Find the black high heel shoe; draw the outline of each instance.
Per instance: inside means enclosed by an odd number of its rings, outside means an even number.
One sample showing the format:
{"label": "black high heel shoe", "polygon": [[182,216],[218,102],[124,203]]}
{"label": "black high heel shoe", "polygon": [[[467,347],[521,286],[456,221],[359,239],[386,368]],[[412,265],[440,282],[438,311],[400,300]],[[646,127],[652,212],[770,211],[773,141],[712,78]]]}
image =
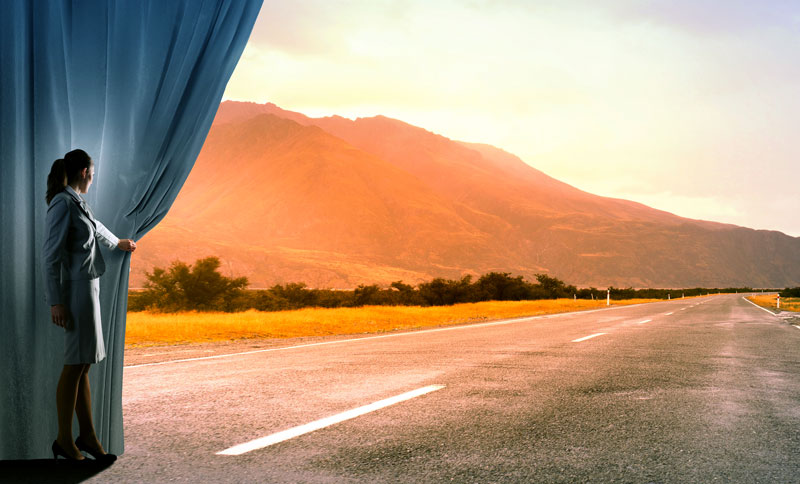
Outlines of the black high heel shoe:
{"label": "black high heel shoe", "polygon": [[51,449],[53,453],[54,460],[57,460],[57,457],[60,455],[67,459],[67,461],[74,462],[81,462],[85,460],[85,458],[79,459],[74,458],[68,455],[64,449],[58,443],[56,439],[52,445]]}
{"label": "black high heel shoe", "polygon": [[103,454],[98,453],[88,447],[80,436],[76,439],[75,443],[79,450],[89,453],[95,460],[97,462],[103,464],[110,464],[114,462],[117,458],[116,454],[111,454],[107,453]]}

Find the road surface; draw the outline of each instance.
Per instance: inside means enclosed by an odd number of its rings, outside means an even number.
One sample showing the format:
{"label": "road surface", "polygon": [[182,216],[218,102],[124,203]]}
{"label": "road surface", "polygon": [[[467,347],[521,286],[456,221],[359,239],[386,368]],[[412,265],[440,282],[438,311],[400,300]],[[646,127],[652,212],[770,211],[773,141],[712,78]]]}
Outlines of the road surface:
{"label": "road surface", "polygon": [[316,483],[383,482],[432,483],[629,482],[633,483],[800,482],[800,330],[737,296],[725,295],[407,333],[299,344],[289,348],[269,348],[227,356],[131,365],[125,368],[123,399],[126,451],[114,465],[86,482],[261,482]]}

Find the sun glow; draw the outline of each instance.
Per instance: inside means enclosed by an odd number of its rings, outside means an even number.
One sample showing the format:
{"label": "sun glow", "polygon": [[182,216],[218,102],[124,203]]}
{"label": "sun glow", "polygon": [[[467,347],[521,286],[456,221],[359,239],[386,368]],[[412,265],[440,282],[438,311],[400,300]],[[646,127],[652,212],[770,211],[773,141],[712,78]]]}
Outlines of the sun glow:
{"label": "sun glow", "polygon": [[786,197],[800,175],[800,149],[793,141],[796,114],[800,109],[800,87],[793,81],[800,73],[800,61],[789,46],[796,45],[800,36],[793,22],[799,8],[776,3],[714,7],[712,2],[684,2],[672,9],[614,1],[555,3],[506,1],[488,2],[425,1],[336,3],[306,0],[285,5],[265,3],[250,42],[226,92],[225,99],[268,102],[315,117],[335,114],[351,118],[387,115],[457,140],[488,143],[516,154],[531,165],[577,187],[603,195],[631,199],[686,216],[780,230],[800,236],[800,220],[790,215],[800,207],[797,197]]}

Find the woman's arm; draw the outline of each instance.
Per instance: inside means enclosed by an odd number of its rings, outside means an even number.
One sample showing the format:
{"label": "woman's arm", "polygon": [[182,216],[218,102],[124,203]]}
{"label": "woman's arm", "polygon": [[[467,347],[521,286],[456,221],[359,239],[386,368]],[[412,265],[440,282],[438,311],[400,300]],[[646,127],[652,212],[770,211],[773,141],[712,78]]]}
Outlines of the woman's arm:
{"label": "woman's arm", "polygon": [[121,250],[132,252],[135,250],[136,246],[135,242],[130,239],[120,239],[117,237],[98,220],[95,219],[96,233],[97,238],[106,245],[109,249],[118,248]]}
{"label": "woman's arm", "polygon": [[61,197],[53,199],[47,211],[43,251],[45,285],[47,301],[51,306],[63,304],[61,285],[61,266],[64,249],[69,228],[69,213],[66,200]]}
{"label": "woman's arm", "polygon": [[99,220],[95,219],[96,234],[96,238],[109,248],[112,249],[118,246],[120,239],[114,235],[111,231],[106,228]]}

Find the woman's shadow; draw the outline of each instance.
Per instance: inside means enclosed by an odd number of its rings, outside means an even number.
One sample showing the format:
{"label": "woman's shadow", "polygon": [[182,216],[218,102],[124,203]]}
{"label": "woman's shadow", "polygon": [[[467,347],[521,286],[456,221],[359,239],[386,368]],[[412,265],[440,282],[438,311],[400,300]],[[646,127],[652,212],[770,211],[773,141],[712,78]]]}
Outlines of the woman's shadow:
{"label": "woman's shadow", "polygon": [[30,460],[10,460],[0,461],[0,482],[5,483],[78,483],[86,480],[98,474],[108,468],[112,464],[102,464],[88,458],[80,462],[69,462],[65,460],[42,459]]}

